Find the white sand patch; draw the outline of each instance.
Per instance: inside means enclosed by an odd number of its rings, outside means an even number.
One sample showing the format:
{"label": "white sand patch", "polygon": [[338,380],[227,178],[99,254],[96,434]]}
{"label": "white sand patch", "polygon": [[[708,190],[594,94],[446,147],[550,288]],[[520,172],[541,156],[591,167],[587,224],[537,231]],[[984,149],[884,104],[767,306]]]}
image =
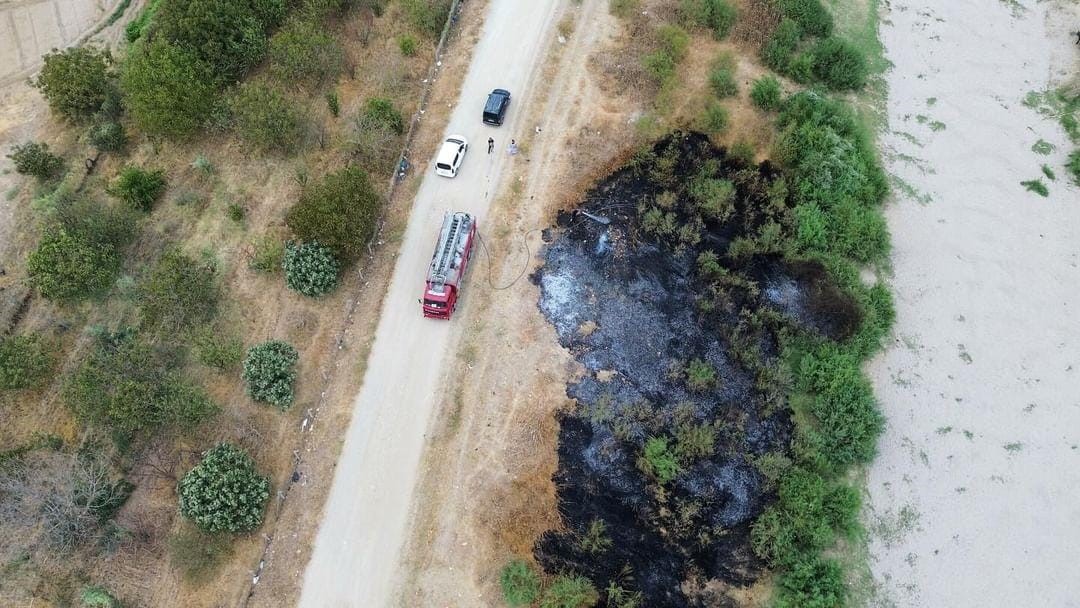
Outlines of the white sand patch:
{"label": "white sand patch", "polygon": [[[1059,126],[1020,104],[1025,93],[1061,83],[1080,57],[1072,31],[1080,28],[1080,6],[1076,3],[982,0],[893,0],[882,15],[882,36],[890,62],[888,116],[890,131],[881,138],[889,170],[905,184],[887,213],[893,237],[894,290],[898,317],[893,346],[870,366],[878,395],[889,422],[868,480],[867,526],[871,529],[871,561],[881,605],[943,607],[1080,606],[1080,308],[1080,189],[1070,185],[1062,165],[1071,146]],[[1040,177],[1043,162],[1058,172],[1047,199],[1024,190],[1018,182]],[[1050,156],[1037,156],[1030,147],[1041,138],[1058,146]]]}

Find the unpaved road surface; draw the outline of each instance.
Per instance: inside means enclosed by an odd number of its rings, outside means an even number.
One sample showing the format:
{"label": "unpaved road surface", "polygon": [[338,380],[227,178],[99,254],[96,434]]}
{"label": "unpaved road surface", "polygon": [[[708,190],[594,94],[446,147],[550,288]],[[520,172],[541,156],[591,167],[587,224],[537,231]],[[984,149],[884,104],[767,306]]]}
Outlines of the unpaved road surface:
{"label": "unpaved road surface", "polygon": [[[54,48],[64,48],[76,43],[114,10],[121,0],[0,0],[0,88],[27,76],[39,67],[42,61],[42,56]],[[137,8],[128,6],[128,11],[136,12]]]}
{"label": "unpaved road surface", "polygon": [[[889,423],[868,478],[872,567],[883,606],[939,608],[1030,606],[1061,608],[1080,606],[1077,558],[1080,540],[1080,246],[1080,191],[1063,176],[1065,155],[1074,148],[1054,119],[1043,117],[1020,102],[1029,91],[1043,91],[1075,74],[1080,54],[1070,33],[1080,22],[1080,6],[1074,2],[893,0],[882,14],[882,36],[893,68],[889,74],[889,132],[882,137],[890,170],[913,188],[887,210],[893,241],[893,286],[897,307],[896,344],[873,364],[874,385]],[[1019,182],[1042,177],[1051,192],[1047,198],[1025,191]],[[1057,148],[1043,157],[1030,148],[1041,138]],[[1043,162],[1057,173],[1054,182],[1041,175]]]}
{"label": "unpaved road surface", "polygon": [[[417,299],[422,293],[426,271],[444,211],[458,210],[476,214],[482,234],[487,210],[505,168],[524,159],[507,155],[507,144],[535,126],[523,124],[522,102],[531,87],[544,85],[536,79],[546,44],[553,35],[552,23],[558,0],[490,0],[482,34],[446,132],[467,136],[471,145],[456,179],[435,177],[430,159],[413,159],[414,169],[426,173],[415,199],[360,390],[305,578],[300,606],[319,608],[352,606],[370,608],[394,605],[396,586],[401,579],[400,556],[410,518],[418,468],[432,414],[441,397],[451,346],[460,335],[459,324],[422,318]],[[483,125],[479,117],[487,94],[496,87],[510,90],[514,98],[505,124],[497,129]],[[473,276],[458,307],[469,307],[469,289],[479,289],[474,259]],[[487,155],[487,137],[496,138],[496,152]]]}

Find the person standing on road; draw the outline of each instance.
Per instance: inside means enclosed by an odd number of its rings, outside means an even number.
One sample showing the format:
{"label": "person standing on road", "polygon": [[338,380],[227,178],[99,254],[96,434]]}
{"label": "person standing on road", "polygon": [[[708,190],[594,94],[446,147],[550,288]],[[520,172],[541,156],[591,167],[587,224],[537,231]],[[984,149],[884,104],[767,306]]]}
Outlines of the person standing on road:
{"label": "person standing on road", "polygon": [[488,142],[488,154],[491,154],[493,151],[495,142],[493,138],[489,137]]}
{"label": "person standing on road", "polygon": [[515,140],[512,139],[509,145],[507,150],[509,155],[513,156],[518,153],[518,148]]}

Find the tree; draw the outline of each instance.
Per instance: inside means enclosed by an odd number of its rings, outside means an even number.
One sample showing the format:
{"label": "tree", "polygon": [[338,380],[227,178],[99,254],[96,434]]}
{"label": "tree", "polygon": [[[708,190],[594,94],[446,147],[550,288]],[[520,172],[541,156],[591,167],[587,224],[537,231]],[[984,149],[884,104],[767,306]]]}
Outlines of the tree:
{"label": "tree", "polygon": [[247,385],[247,392],[254,400],[267,402],[283,410],[288,408],[292,403],[294,398],[293,386],[296,376],[295,365],[299,358],[296,349],[286,342],[274,340],[251,347],[244,363],[242,376]]}
{"label": "tree", "polygon": [[218,84],[229,84],[237,81],[266,54],[268,31],[279,24],[285,13],[285,0],[185,0],[161,3],[155,15],[155,34],[193,53],[200,60],[213,68],[213,73]]}
{"label": "tree", "polygon": [[282,265],[285,275],[286,284],[289,288],[311,297],[319,297],[333,290],[337,284],[340,265],[329,249],[316,243],[306,243],[296,244],[290,241],[286,246]]}
{"label": "tree", "polygon": [[181,479],[178,486],[180,512],[205,531],[213,533],[220,532],[242,533],[251,531],[261,526],[265,507],[270,491],[270,483],[267,477],[259,474],[250,456],[240,448],[224,442],[207,451],[202,461]]}
{"label": "tree", "polygon": [[356,260],[362,255],[374,233],[383,202],[382,197],[373,187],[364,171],[354,166],[350,166],[327,176],[317,183],[304,190],[299,200],[286,214],[286,223],[298,239],[305,242],[316,242],[330,249],[339,260],[346,263]]}
{"label": "tree", "polygon": [[268,84],[259,82],[252,82],[241,85],[229,101],[238,134],[247,141],[264,151],[276,150],[287,153],[294,151],[302,141],[304,134],[304,122],[303,115],[280,91]]}
{"label": "tree", "polygon": [[354,144],[358,157],[369,166],[375,166],[377,171],[386,171],[391,169],[398,156],[401,136],[404,132],[405,124],[402,116],[389,100],[382,98],[369,98],[361,111],[357,113],[354,123]]}
{"label": "tree", "polygon": [[121,123],[117,122],[106,122],[95,126],[89,131],[88,138],[91,144],[100,151],[120,151],[127,145],[127,137]]}
{"label": "tree", "polygon": [[509,562],[502,570],[500,574],[500,585],[503,593],[503,597],[507,604],[512,607],[528,606],[534,603],[540,596],[541,582],[539,577],[529,564],[523,560],[515,559]]}
{"label": "tree", "polygon": [[7,155],[13,162],[16,173],[33,176],[41,180],[46,180],[56,175],[64,165],[63,159],[49,152],[47,143],[28,142],[23,144],[14,146],[11,154]]}
{"label": "tree", "polygon": [[0,337],[0,390],[24,389],[37,386],[52,373],[56,363],[55,353],[51,347],[36,334]]}
{"label": "tree", "polygon": [[137,291],[143,322],[146,327],[160,328],[170,333],[210,320],[216,312],[220,293],[216,283],[213,265],[200,264],[177,249],[170,249],[165,252],[139,287]]}
{"label": "tree", "polygon": [[110,194],[118,198],[135,210],[147,212],[151,210],[154,204],[164,192],[166,187],[166,182],[163,170],[149,170],[129,165],[123,168],[117,178],[107,189]]}
{"label": "tree", "polygon": [[62,50],[54,50],[44,56],[44,63],[40,73],[34,82],[48,102],[52,111],[72,120],[82,120],[90,117],[101,108],[112,86],[109,67],[112,61],[108,51],[100,51],[87,47],[77,46]]}
{"label": "tree", "polygon": [[[124,93],[127,106],[139,127],[151,135],[179,139],[188,137],[204,124],[214,108],[217,96],[216,81],[212,68],[192,51],[159,38],[147,45],[136,45],[125,62],[121,77],[121,87]],[[165,6],[179,3],[168,2]]]}
{"label": "tree", "polygon": [[328,34],[313,21],[294,19],[271,37],[269,52],[275,76],[282,81],[309,87],[315,87],[337,76],[343,68],[344,62],[343,50],[334,37]]}

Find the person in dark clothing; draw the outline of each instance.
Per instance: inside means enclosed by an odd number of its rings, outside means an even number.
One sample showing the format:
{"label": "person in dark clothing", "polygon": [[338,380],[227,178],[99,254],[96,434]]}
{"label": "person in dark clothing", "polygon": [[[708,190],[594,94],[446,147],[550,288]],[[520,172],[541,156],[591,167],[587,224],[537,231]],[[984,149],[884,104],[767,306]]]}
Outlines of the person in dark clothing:
{"label": "person in dark clothing", "polygon": [[1079,29],[1076,33],[1075,31],[1076,37],[1077,35],[1077,40],[1075,44],[1080,45],[1080,31]]}
{"label": "person in dark clothing", "polygon": [[494,143],[494,139],[489,137],[488,142],[488,152],[490,155],[493,151],[495,142]]}

